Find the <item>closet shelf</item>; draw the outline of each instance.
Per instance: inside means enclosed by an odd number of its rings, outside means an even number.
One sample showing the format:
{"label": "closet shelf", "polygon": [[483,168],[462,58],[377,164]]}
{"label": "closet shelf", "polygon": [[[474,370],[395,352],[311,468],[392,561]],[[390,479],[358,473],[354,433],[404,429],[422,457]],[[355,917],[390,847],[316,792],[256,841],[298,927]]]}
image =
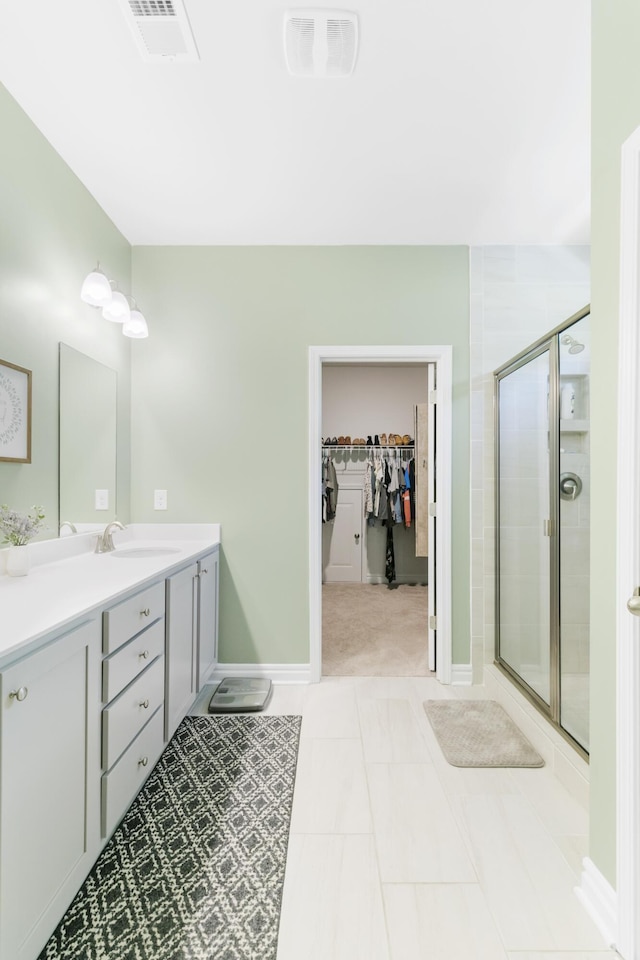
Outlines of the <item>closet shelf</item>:
{"label": "closet shelf", "polygon": [[325,444],[321,446],[323,451],[358,451],[380,450],[391,451],[409,451],[414,452],[415,448],[414,444],[408,445],[392,445],[374,444],[370,445],[362,444],[343,445],[335,444]]}

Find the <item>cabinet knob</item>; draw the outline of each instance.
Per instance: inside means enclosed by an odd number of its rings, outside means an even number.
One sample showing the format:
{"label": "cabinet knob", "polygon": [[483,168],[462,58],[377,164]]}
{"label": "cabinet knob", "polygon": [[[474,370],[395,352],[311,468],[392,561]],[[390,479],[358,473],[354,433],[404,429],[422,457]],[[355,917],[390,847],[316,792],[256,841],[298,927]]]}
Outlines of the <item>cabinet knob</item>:
{"label": "cabinet knob", "polygon": [[201,572],[201,574],[207,574],[208,572],[208,568],[203,568]]}
{"label": "cabinet knob", "polygon": [[146,699],[142,701],[140,701],[140,707],[147,709],[149,706],[149,701],[150,700]]}
{"label": "cabinet knob", "polygon": [[150,608],[146,608],[141,611],[141,616],[143,616],[148,617],[150,614]]}
{"label": "cabinet knob", "polygon": [[139,766],[147,767],[148,763],[148,757],[145,756],[138,761]]}
{"label": "cabinet knob", "polygon": [[139,658],[146,659],[148,659],[149,655],[149,650],[145,650],[139,653]]}
{"label": "cabinet knob", "polygon": [[20,702],[24,701],[28,694],[28,688],[25,686],[21,686],[18,690],[14,690],[9,693],[9,699],[15,699]]}

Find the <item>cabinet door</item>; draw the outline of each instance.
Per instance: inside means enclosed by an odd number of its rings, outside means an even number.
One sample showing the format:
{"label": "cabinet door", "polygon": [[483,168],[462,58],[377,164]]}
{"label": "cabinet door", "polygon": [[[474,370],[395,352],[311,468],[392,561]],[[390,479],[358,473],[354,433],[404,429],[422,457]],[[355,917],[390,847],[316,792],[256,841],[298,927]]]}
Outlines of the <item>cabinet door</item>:
{"label": "cabinet door", "polygon": [[166,687],[165,693],[166,715],[165,738],[170,738],[195,698],[195,652],[197,563],[192,565],[168,578],[166,584]]}
{"label": "cabinet door", "polygon": [[341,484],[338,494],[335,521],[323,525],[323,582],[362,582],[362,572],[363,492],[361,488],[351,488]]}
{"label": "cabinet door", "polygon": [[1,718],[0,775],[0,888],[1,892],[0,957],[30,960],[40,952],[92,865],[99,849],[100,718],[100,624],[95,620],[82,625],[38,651],[5,668],[0,674]]}
{"label": "cabinet door", "polygon": [[217,662],[218,618],[219,562],[219,553],[215,552],[203,558],[198,565],[198,628],[197,691],[199,692],[212,672]]}

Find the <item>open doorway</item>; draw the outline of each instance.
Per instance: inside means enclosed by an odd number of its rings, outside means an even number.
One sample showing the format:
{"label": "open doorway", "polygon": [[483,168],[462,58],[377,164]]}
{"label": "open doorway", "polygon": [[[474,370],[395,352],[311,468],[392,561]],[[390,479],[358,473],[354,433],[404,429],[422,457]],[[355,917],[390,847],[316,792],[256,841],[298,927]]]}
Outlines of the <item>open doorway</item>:
{"label": "open doorway", "polygon": [[[311,677],[316,681],[324,674],[341,674],[336,655],[352,660],[351,674],[368,675],[424,675],[434,669],[441,682],[450,682],[451,662],[450,609],[451,602],[450,563],[451,385],[451,347],[310,347],[310,369],[310,494],[309,509]],[[373,451],[401,464],[416,459],[421,468],[428,465],[428,495],[423,497],[428,514],[428,557],[416,557],[415,529],[401,531],[395,538],[398,548],[398,563],[392,583],[396,589],[388,591],[387,527],[381,524],[371,530],[365,527],[364,471]],[[431,420],[424,432],[427,441],[416,458],[414,408],[421,404],[409,403],[410,424],[399,422],[400,413],[389,409],[387,433],[368,434],[362,412],[356,420],[357,399],[345,408],[349,374],[358,371],[357,380],[376,379],[375,369],[397,371],[391,376],[414,378],[423,401],[423,416]],[[402,631],[402,610],[415,635],[414,668],[406,656],[401,656],[406,668],[398,672],[398,661],[384,645],[372,643],[368,651],[362,642],[378,618],[382,633]],[[339,524],[328,531],[322,521],[323,461],[329,455],[334,462],[342,491]],[[342,631],[352,649],[337,650],[329,637],[323,665],[323,579],[325,583],[325,629]],[[352,433],[344,433],[331,418],[340,404],[353,421]],[[337,392],[337,403],[325,405],[323,426],[323,387]],[[377,660],[377,666],[357,667],[359,657]],[[383,417],[371,409],[372,426]],[[389,429],[394,433],[394,442],[389,444]],[[367,613],[359,622],[358,609]],[[337,441],[323,446],[322,439]],[[396,416],[396,427],[389,422]]]}
{"label": "open doorway", "polygon": [[326,363],[322,367],[323,499],[322,554],[322,676],[424,676],[430,674],[428,640],[428,493],[429,455],[426,428],[429,388],[429,365],[421,363]]}

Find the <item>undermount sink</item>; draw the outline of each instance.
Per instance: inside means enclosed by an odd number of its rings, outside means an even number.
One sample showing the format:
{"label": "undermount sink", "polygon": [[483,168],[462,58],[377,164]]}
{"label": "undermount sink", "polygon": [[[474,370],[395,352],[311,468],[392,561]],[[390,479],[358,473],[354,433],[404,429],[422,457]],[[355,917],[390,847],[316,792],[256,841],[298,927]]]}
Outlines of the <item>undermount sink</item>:
{"label": "undermount sink", "polygon": [[181,551],[177,548],[161,547],[121,547],[114,550],[111,554],[112,557],[119,558],[147,559],[179,553]]}

